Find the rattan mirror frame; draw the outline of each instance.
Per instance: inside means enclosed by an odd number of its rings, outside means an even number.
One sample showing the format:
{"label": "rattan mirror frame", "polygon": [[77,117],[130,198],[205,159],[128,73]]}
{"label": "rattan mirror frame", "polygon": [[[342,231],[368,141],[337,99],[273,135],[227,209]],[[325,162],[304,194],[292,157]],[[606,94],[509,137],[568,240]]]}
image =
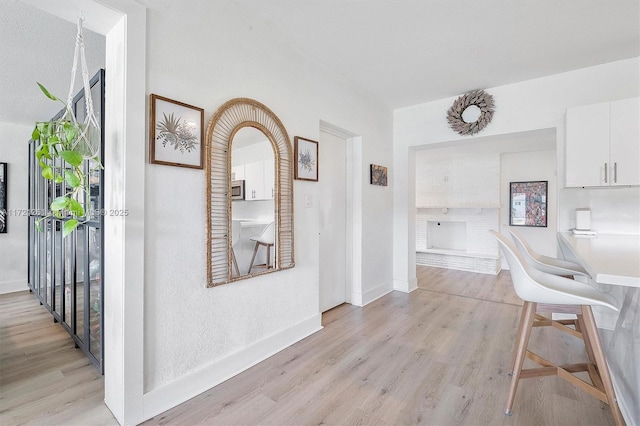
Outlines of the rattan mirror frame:
{"label": "rattan mirror frame", "polygon": [[[207,143],[205,160],[206,174],[207,218],[207,288],[227,283],[294,267],[293,206],[293,159],[291,143],[285,128],[277,116],[265,105],[255,100],[247,98],[235,98],[222,105],[209,121],[206,134]],[[275,168],[275,192],[276,256],[274,268],[262,272],[232,277],[231,238],[231,144],[236,132],[245,127],[254,127],[266,135],[274,148]]]}

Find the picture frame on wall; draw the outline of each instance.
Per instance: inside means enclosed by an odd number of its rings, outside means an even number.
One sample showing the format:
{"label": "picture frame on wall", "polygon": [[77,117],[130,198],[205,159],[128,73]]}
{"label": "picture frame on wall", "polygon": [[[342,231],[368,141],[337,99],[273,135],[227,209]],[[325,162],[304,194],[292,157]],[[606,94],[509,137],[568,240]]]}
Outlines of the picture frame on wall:
{"label": "picture frame on wall", "polygon": [[7,190],[8,164],[5,162],[0,162],[0,233],[7,233],[7,216],[8,218],[7,209]]}
{"label": "picture frame on wall", "polygon": [[204,159],[204,109],[154,94],[150,95],[150,123],[149,127],[150,143],[149,155],[150,163],[198,169],[203,169]]}
{"label": "picture frame on wall", "polygon": [[510,182],[510,211],[509,226],[515,226],[540,227],[547,227],[547,205],[548,181],[528,181],[526,182]]}
{"label": "picture frame on wall", "polygon": [[294,136],[294,178],[298,180],[315,181],[317,182],[319,177],[318,169],[319,165],[318,162],[319,146],[318,142],[298,136]]}
{"label": "picture frame on wall", "polygon": [[388,172],[387,167],[374,164],[370,164],[370,184],[380,186],[388,186]]}

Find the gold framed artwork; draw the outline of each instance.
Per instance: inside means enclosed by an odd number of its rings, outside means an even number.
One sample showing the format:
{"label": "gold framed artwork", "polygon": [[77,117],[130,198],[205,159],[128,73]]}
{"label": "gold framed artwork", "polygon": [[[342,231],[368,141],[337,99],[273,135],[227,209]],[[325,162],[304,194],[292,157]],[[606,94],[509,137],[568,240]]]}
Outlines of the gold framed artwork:
{"label": "gold framed artwork", "polygon": [[150,143],[149,155],[151,163],[199,169],[203,169],[204,149],[203,145],[204,137],[204,109],[190,105],[154,94],[150,95],[150,123],[149,127]]}
{"label": "gold framed artwork", "polygon": [[382,166],[374,164],[370,164],[370,184],[374,185],[383,186],[388,186],[388,180],[387,167]]}
{"label": "gold framed artwork", "polygon": [[314,181],[318,181],[318,142],[297,136],[294,136],[294,157],[295,161],[294,168],[294,178],[298,180]]}

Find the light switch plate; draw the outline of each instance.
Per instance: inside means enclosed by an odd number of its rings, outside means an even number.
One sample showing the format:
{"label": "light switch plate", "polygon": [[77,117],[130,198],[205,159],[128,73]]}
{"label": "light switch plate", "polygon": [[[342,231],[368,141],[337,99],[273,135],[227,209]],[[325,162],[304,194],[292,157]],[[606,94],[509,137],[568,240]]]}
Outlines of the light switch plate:
{"label": "light switch plate", "polygon": [[309,208],[312,207],[312,195],[310,194],[305,194],[304,197],[304,206],[305,208]]}

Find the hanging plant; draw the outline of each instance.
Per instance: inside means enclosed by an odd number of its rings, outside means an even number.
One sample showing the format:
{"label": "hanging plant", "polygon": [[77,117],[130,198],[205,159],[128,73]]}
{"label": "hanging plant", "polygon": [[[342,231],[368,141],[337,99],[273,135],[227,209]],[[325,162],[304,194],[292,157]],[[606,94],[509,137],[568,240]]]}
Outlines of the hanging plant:
{"label": "hanging plant", "polygon": [[[68,189],[65,194],[54,198],[50,205],[50,214],[36,221],[36,227],[42,232],[41,221],[53,215],[59,219],[68,218],[64,223],[62,231],[63,237],[69,236],[85,219],[85,210],[80,198],[89,199],[89,191],[85,172],[83,168],[85,160],[90,159],[94,160],[98,169],[102,166],[97,156],[100,148],[100,129],[94,113],[82,35],[82,18],[78,22],[78,29],[69,94],[66,104],[47,90],[42,84],[36,83],[47,98],[64,104],[64,113],[59,118],[47,121],[36,122],[32,135],[33,140],[39,142],[35,153],[44,178],[57,184],[65,182]],[[82,73],[87,114],[84,123],[78,123],[72,108],[73,93],[77,64],[79,54],[82,67]]]}

